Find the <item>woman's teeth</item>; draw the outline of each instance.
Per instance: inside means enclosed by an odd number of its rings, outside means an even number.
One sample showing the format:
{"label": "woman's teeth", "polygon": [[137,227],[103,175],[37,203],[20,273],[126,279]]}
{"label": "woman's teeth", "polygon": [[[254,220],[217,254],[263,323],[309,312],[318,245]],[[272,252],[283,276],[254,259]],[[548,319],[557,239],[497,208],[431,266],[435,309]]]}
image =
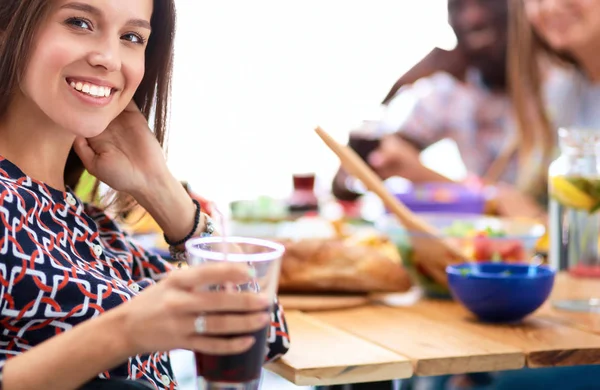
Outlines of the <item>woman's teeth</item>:
{"label": "woman's teeth", "polygon": [[77,82],[71,81],[70,86],[80,92],[96,97],[109,97],[113,89],[109,87],[99,86],[87,83]]}

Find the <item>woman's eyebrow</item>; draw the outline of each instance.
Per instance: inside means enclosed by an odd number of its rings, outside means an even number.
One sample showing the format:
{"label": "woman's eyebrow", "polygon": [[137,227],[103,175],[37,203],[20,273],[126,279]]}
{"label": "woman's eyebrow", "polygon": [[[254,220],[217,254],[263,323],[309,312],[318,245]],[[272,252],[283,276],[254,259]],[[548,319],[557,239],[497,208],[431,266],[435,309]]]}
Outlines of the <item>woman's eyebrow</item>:
{"label": "woman's eyebrow", "polygon": [[144,28],[150,30],[151,30],[151,25],[149,21],[142,19],[131,19],[126,22],[126,25],[136,27]]}
{"label": "woman's eyebrow", "polygon": [[70,2],[72,3],[68,3],[61,6],[61,9],[70,9],[79,11],[99,16],[101,15],[101,11],[97,8],[91,5],[83,3],[75,2]]}
{"label": "woman's eyebrow", "polygon": [[[89,4],[77,2],[71,2],[61,6],[61,9],[70,9],[79,11],[91,14],[97,16],[101,16],[102,12],[97,8]],[[131,19],[127,21],[126,25],[143,28],[151,30],[151,25],[149,21],[142,19]]]}

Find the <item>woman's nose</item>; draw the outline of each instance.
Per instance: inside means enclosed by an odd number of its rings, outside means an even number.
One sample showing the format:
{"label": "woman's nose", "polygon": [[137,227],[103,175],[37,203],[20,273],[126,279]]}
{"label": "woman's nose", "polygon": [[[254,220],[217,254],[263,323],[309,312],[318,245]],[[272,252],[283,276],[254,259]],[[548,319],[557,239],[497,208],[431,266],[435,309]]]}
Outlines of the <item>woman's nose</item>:
{"label": "woman's nose", "polygon": [[119,51],[120,49],[119,41],[113,42],[114,40],[105,39],[97,44],[88,56],[88,62],[94,67],[104,67],[107,71],[112,72],[120,70],[121,66],[121,60]]}

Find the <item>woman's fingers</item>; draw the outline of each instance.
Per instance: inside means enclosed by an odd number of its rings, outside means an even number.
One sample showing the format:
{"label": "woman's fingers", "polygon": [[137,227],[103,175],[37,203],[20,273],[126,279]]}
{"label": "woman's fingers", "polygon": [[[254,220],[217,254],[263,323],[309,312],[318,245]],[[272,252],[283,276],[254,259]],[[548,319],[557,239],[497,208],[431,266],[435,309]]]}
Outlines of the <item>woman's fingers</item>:
{"label": "woman's fingers", "polygon": [[93,162],[96,155],[95,151],[93,149],[89,144],[87,139],[82,137],[77,137],[74,142],[73,146],[76,153],[87,168],[91,167]]}
{"label": "woman's fingers", "polygon": [[227,283],[242,284],[250,282],[255,275],[254,269],[245,264],[226,262],[221,263],[208,263],[190,267],[185,269],[173,271],[165,281],[180,288],[187,289],[198,289],[205,288],[212,285],[223,285]]}
{"label": "woman's fingers", "polygon": [[198,334],[205,336],[242,335],[256,332],[266,327],[270,322],[270,314],[266,312],[257,312],[245,314],[218,314],[194,315],[188,315],[180,319],[182,330],[185,329],[185,334],[190,335]]}
{"label": "woman's fingers", "polygon": [[240,314],[244,314],[248,312],[265,312],[272,304],[271,300],[266,295],[249,292],[225,291],[213,292],[206,291],[202,292],[193,292],[178,290],[180,291],[169,291],[165,293],[163,302],[166,311],[176,313],[197,314],[216,312],[226,312]]}

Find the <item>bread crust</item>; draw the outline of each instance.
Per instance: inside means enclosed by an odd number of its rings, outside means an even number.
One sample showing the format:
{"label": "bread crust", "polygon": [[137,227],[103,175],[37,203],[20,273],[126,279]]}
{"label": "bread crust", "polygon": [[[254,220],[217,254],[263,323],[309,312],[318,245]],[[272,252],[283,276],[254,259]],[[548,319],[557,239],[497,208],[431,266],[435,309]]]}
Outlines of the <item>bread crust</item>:
{"label": "bread crust", "polygon": [[312,238],[297,240],[276,240],[285,245],[286,249],[282,262],[279,286],[279,292],[357,292],[361,293],[376,292],[391,292],[406,291],[411,287],[409,277],[402,265],[399,256],[391,243],[387,242],[372,246],[356,244],[340,238]]}

